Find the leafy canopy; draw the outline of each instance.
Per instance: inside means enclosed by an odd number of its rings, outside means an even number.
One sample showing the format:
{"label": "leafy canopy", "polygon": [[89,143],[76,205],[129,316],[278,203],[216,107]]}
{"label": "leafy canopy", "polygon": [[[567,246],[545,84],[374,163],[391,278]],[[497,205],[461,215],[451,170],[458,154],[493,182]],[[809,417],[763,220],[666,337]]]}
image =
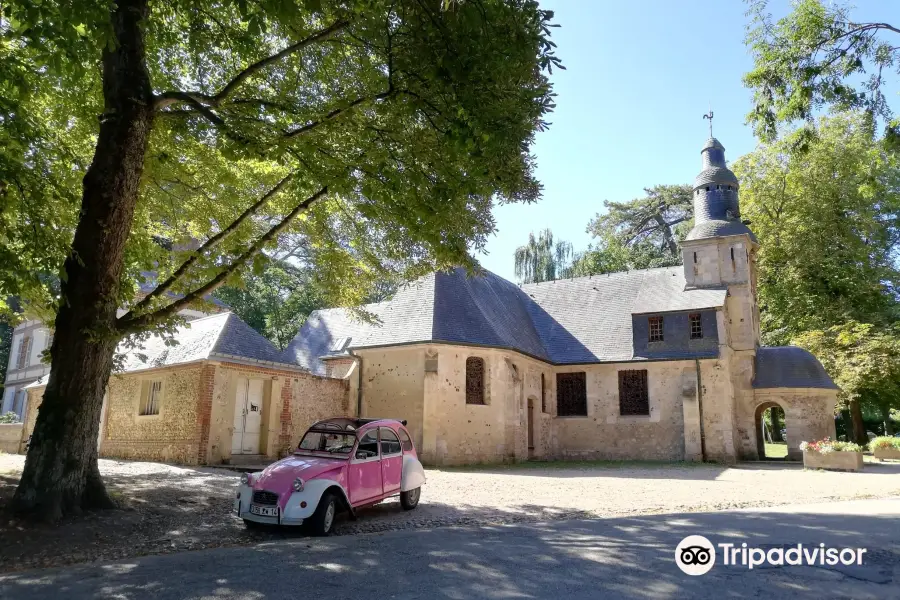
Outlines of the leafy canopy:
{"label": "leafy canopy", "polygon": [[626,202],[604,202],[607,212],[592,219],[586,230],[599,241],[577,256],[573,267],[575,275],[580,276],[619,271],[679,265],[683,261],[678,244],[686,235],[690,229],[693,217],[692,190],[690,184],[676,185],[659,185],[645,189],[646,196]]}
{"label": "leafy canopy", "polygon": [[749,218],[760,243],[758,292],[764,341],[768,344],[784,344],[803,332],[825,329],[852,320],[864,323],[890,323],[898,319],[898,266],[897,244],[900,239],[900,171],[897,158],[878,142],[865,115],[857,112],[819,119],[813,142],[802,151],[796,141],[802,134],[799,130],[738,159],[733,167],[741,182],[742,213]]}
{"label": "leafy canopy", "polygon": [[[259,273],[281,237],[299,241],[307,249],[299,266],[311,267],[311,282],[331,304],[356,304],[380,281],[458,264],[473,265],[472,255],[495,229],[490,210],[495,202],[532,202],[540,196],[529,148],[554,101],[547,73],[559,63],[549,36],[553,12],[541,10],[534,0],[471,0],[447,4],[411,0],[299,1],[186,0],[178,2],[152,2],[146,24],[146,60],[154,92],[154,119],[118,302],[132,310],[120,323],[123,332],[151,327],[253,268]],[[96,0],[27,2],[18,0],[2,5],[0,54],[0,240],[0,296],[16,293],[35,307],[53,307],[54,292],[78,214],[80,186],[104,112],[99,62],[103,48],[113,43],[109,3]],[[134,305],[138,283],[157,289]]]}
{"label": "leafy canopy", "polygon": [[[820,108],[829,107],[837,111],[862,110],[873,119],[881,119],[886,125],[887,141],[894,141],[900,131],[883,90],[896,82],[900,61],[900,27],[884,22],[856,22],[848,6],[820,0],[797,0],[788,15],[776,21],[768,11],[766,0],[752,0],[750,11],[752,22],[747,38],[754,60],[754,68],[744,76],[744,83],[754,91],[753,107],[747,118],[761,139],[770,142],[777,137],[779,125],[801,120],[812,122]],[[809,135],[815,130],[800,130]]]}

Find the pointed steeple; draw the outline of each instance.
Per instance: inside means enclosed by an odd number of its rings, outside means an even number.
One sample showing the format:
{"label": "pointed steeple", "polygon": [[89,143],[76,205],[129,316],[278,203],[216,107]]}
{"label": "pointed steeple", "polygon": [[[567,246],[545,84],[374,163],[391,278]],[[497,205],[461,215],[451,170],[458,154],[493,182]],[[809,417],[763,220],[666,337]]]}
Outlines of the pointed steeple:
{"label": "pointed steeple", "polygon": [[715,137],[709,137],[701,151],[702,169],[695,179],[693,189],[694,219],[694,227],[685,239],[690,240],[724,236],[748,234],[755,243],[756,238],[745,224],[741,223],[739,201],[739,183],[737,177],[727,166],[725,159],[725,148]]}

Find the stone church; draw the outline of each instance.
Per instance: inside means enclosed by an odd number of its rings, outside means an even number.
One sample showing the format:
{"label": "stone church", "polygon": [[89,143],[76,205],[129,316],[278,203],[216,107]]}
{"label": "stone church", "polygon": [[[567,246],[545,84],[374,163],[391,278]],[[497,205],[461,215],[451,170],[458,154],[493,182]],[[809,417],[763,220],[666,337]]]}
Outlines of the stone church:
{"label": "stone church", "polygon": [[764,458],[760,416],[767,407],[782,407],[790,457],[799,457],[799,443],[833,435],[837,388],[813,354],[797,347],[761,347],[756,289],[758,240],[740,217],[738,179],[726,165],[723,144],[711,137],[701,150],[702,168],[693,185],[695,225],[682,243],[683,267],[649,269],[518,286],[490,272],[471,278],[461,269],[430,274],[402,288],[392,300],[363,307],[375,319],[363,320],[345,308],[314,311],[281,359],[322,376],[344,379],[349,385],[348,413],[407,419],[423,460],[433,465],[565,458],[738,461]]}

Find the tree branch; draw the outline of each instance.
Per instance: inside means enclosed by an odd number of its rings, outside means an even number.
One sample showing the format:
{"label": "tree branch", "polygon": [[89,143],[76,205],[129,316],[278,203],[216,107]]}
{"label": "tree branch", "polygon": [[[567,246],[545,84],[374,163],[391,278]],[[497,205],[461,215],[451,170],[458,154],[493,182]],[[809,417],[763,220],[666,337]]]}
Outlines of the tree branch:
{"label": "tree branch", "polygon": [[320,30],[292,45],[247,67],[232,78],[218,93],[213,96],[192,92],[166,92],[155,97],[154,109],[159,110],[175,103],[186,101],[184,97],[186,95],[202,101],[206,104],[214,107],[219,105],[225,100],[242,84],[250,77],[269,66],[292,54],[317,42],[325,40],[344,29],[351,23],[349,19],[340,20],[325,28]]}
{"label": "tree branch", "polygon": [[227,227],[208,239],[195,251],[164,281],[142,299],[127,313],[121,319],[127,321],[134,317],[135,313],[148,306],[152,300],[166,293],[180,278],[184,276],[193,264],[207,251],[232,234],[247,219],[258,212],[271,198],[282,190],[295,175],[289,174],[240,215]]}
{"label": "tree branch", "polygon": [[228,277],[261,251],[264,246],[284,230],[295,217],[328,193],[328,186],[325,186],[299,204],[279,222],[272,227],[243,253],[207,283],[170,304],[151,313],[130,317],[124,316],[118,320],[117,329],[123,333],[135,332],[175,315],[179,311],[214,291],[223,284]]}

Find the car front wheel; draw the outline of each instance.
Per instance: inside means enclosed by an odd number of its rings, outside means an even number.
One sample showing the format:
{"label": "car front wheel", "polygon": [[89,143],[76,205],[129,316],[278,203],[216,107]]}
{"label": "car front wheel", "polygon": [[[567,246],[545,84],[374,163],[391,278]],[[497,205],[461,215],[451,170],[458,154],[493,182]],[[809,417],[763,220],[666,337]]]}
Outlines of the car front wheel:
{"label": "car front wheel", "polygon": [[420,498],[421,486],[408,491],[401,492],[400,497],[401,505],[404,510],[411,510],[417,507]]}
{"label": "car front wheel", "polygon": [[308,521],[308,529],[310,533],[315,536],[327,536],[333,531],[335,519],[338,511],[338,501],[335,495],[331,492],[325,492],[322,497],[315,511]]}

